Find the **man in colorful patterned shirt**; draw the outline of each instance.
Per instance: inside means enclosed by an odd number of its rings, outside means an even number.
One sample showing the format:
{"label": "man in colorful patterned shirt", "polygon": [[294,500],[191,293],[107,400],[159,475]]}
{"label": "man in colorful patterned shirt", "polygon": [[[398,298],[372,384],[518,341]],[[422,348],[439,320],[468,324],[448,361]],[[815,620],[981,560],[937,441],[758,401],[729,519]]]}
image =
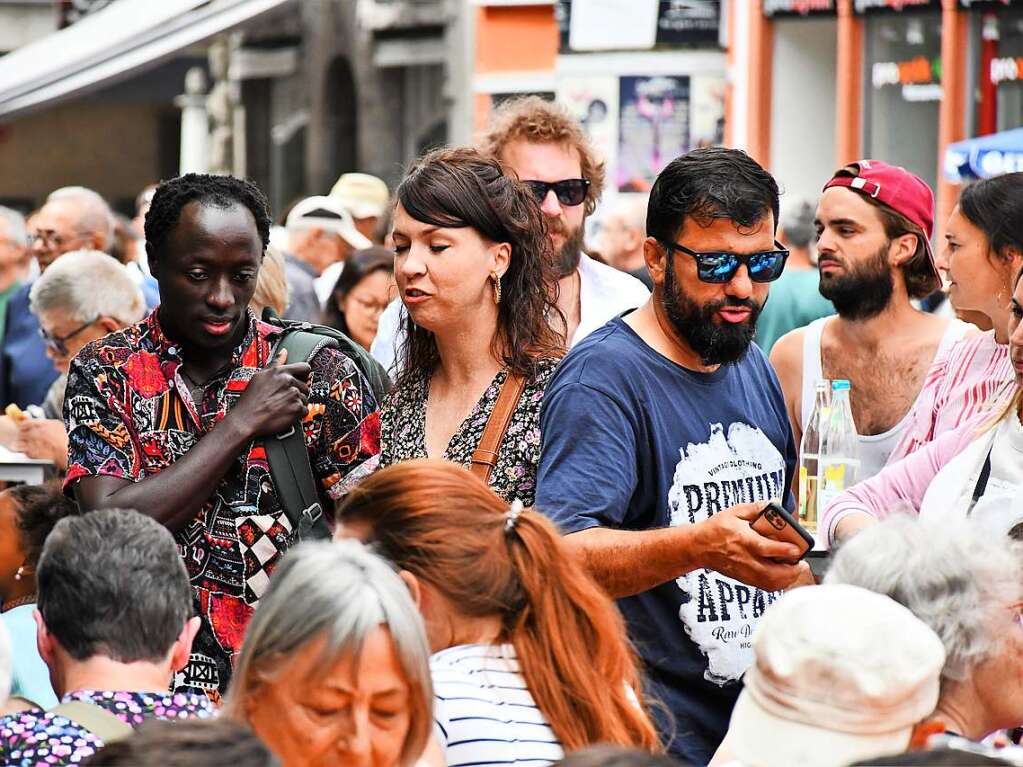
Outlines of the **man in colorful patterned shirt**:
{"label": "man in colorful patterned shirt", "polygon": [[212,716],[213,709],[205,695],[168,692],[173,673],[186,665],[200,620],[192,615],[192,593],[172,535],[152,519],[133,511],[110,509],[65,518],[58,523],[48,537],[37,568],[39,648],[62,704],[48,712],[36,709],[0,719],[0,764],[26,767],[75,764],[104,746],[104,731],[127,730],[150,718],[175,719]]}
{"label": "man in colorful patterned shirt", "polygon": [[188,667],[174,679],[176,690],[203,690],[216,701],[226,688],[244,630],[274,566],[295,538],[270,474],[262,439],[285,432],[299,417],[325,509],[375,467],[379,450],[379,415],[369,384],[350,359],[336,349],[323,349],[310,362],[289,363],[274,352],[280,333],[247,311],[269,235],[270,220],[264,196],[249,182],[229,177],[189,175],[159,185],[146,218],[146,246],[152,272],[160,284],[162,305],[145,320],[85,347],[70,366],[64,412],[69,434],[69,465],[66,483],[84,510],[107,507],[136,507],[173,531],[193,587],[196,611],[203,621]]}

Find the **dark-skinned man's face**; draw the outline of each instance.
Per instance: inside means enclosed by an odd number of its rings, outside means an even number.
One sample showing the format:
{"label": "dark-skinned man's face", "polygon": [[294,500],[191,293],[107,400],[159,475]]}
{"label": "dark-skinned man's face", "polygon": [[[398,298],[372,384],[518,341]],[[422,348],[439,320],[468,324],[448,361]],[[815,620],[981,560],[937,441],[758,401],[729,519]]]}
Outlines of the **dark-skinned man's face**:
{"label": "dark-skinned man's face", "polygon": [[263,255],[263,248],[253,215],[245,206],[236,203],[226,209],[195,200],[184,207],[161,255],[150,252],[151,269],[159,284],[161,297],[160,320],[167,334],[187,349],[210,352],[233,349],[246,333],[245,310],[255,290],[256,281]]}

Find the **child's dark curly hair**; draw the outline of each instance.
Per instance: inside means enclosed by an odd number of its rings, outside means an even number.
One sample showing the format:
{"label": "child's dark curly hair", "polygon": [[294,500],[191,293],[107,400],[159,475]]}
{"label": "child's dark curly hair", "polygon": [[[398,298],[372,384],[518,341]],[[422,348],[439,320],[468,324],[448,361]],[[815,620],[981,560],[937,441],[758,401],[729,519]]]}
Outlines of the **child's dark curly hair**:
{"label": "child's dark curly hair", "polygon": [[34,568],[37,564],[47,536],[60,519],[80,513],[78,505],[63,494],[60,482],[55,480],[41,485],[18,485],[6,491],[16,504],[16,522],[25,556],[25,564]]}

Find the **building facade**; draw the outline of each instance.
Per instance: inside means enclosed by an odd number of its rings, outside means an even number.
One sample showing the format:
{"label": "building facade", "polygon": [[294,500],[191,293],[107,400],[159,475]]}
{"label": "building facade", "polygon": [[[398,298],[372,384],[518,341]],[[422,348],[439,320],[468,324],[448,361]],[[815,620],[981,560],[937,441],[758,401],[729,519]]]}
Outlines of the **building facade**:
{"label": "building facade", "polygon": [[937,224],[940,229],[958,198],[959,186],[945,173],[946,151],[952,142],[1023,126],[1023,3],[1013,0],[749,0],[731,20],[734,43],[730,51],[734,87],[729,138],[771,168],[788,192],[813,200],[835,167],[862,157],[872,157],[905,166],[931,184],[937,194]]}
{"label": "building facade", "polygon": [[[445,143],[452,133],[451,121],[471,109],[453,109],[461,92],[451,81],[450,63],[467,5],[463,0],[161,0],[158,5],[149,0],[0,0],[0,53],[0,96],[0,202],[27,210],[37,207],[52,189],[72,183],[93,187],[126,213],[140,190],[150,183],[189,170],[218,169],[249,176],[267,191],[276,214],[297,197],[326,193],[341,173],[356,170],[373,173],[394,184],[408,162],[428,147]],[[186,107],[207,111],[208,146],[196,149],[181,116]],[[213,153],[204,164],[195,159]]]}

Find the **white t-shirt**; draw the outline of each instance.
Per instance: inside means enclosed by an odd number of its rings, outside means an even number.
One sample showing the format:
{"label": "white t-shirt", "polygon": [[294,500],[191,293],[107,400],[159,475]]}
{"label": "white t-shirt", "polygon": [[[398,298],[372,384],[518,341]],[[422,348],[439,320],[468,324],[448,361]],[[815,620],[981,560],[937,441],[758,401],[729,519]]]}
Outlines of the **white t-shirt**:
{"label": "white t-shirt", "polygon": [[995,535],[1003,536],[1014,526],[1021,521],[1018,517],[1018,509],[1014,502],[1023,483],[1023,427],[1015,414],[1009,414],[997,428],[990,452],[991,469],[985,490],[974,507],[971,516],[975,521],[986,526]]}
{"label": "white t-shirt", "polygon": [[[581,254],[579,267],[580,279],[580,322],[569,344],[570,348],[616,316],[645,303],[650,294],[646,287],[635,277]],[[371,346],[371,354],[387,371],[395,373],[397,351],[404,338],[404,326],[406,314],[402,302],[400,298],[391,302],[379,319],[377,334]]]}
{"label": "white t-shirt", "polygon": [[563,750],[543,714],[537,706],[520,671],[514,647],[509,644],[493,645],[475,644],[456,646],[434,654],[430,662],[434,691],[435,735],[444,752],[447,765],[454,767],[515,764],[519,767],[543,767],[562,758]]}

